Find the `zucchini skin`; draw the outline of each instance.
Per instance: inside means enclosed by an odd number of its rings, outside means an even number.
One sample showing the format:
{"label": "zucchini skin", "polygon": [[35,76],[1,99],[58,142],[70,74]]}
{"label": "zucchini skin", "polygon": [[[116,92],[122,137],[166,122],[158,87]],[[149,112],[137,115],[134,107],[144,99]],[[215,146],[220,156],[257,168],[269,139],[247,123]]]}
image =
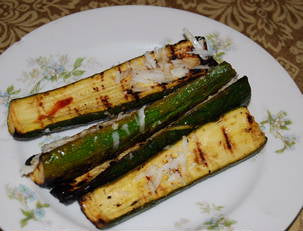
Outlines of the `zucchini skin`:
{"label": "zucchini skin", "polygon": [[[50,186],[76,177],[86,172],[106,160],[113,158],[123,151],[148,137],[153,133],[165,126],[170,122],[196,105],[206,99],[210,95],[215,93],[237,74],[230,64],[224,62],[217,66],[209,73],[205,77],[196,79],[163,98],[149,105],[144,109],[145,121],[144,131],[141,133],[140,119],[137,111],[131,113],[122,119],[116,122],[118,128],[116,129],[111,126],[102,126],[102,124],[97,125],[88,130],[85,135],[73,141],[59,147],[49,152],[44,153],[40,156],[38,166],[30,175],[33,181],[42,186]],[[115,146],[113,135],[115,132],[119,137],[119,143]],[[128,125],[128,133],[121,127],[125,125]]]}
{"label": "zucchini skin", "polygon": [[[138,189],[137,187],[144,187],[143,182],[134,183],[139,175],[144,182],[145,177],[142,173],[146,174],[146,170],[145,166],[158,166],[165,156],[169,155],[166,150],[160,153],[153,159],[134,170],[118,180],[103,186],[83,196],[79,201],[80,206],[82,211],[91,222],[99,229],[108,228],[124,221],[152,207],[178,193],[208,178],[209,177],[221,172],[255,155],[263,148],[267,141],[267,139],[254,121],[253,117],[248,114],[250,121],[253,130],[245,129],[239,130],[240,137],[243,134],[252,132],[253,139],[257,139],[257,141],[250,140],[247,145],[248,145],[250,151],[246,153],[243,149],[243,143],[232,143],[237,150],[237,145],[241,146],[238,150],[243,150],[238,153],[234,153],[230,151],[223,155],[229,155],[229,161],[225,160],[220,160],[212,159],[216,156],[212,155],[211,159],[206,158],[206,164],[202,161],[201,166],[197,166],[200,176],[194,175],[198,173],[189,173],[181,171],[180,175],[184,174],[191,179],[188,183],[174,183],[178,185],[176,186],[171,182],[171,186],[167,183],[160,183],[158,187],[159,191],[153,192],[156,194],[148,194],[144,189]],[[117,198],[113,202],[98,204],[98,201],[106,195],[112,195],[113,198]],[[121,197],[116,186],[123,192],[128,192],[124,190],[135,188],[136,193],[126,194]],[[141,200],[138,198],[142,198],[142,203],[138,201],[138,206],[133,206],[133,203],[129,204],[130,201],[137,200]],[[130,188],[124,187],[123,184],[125,185],[127,180],[130,180]],[[125,206],[120,206],[124,203],[134,209],[127,210]],[[220,123],[225,118],[221,118],[213,123]],[[193,139],[192,133],[186,139]],[[113,199],[105,196],[104,200],[111,200]],[[115,211],[120,211],[118,215],[113,215]],[[122,202],[115,208],[114,204]],[[203,140],[203,136],[198,138],[199,141]],[[109,212],[106,210],[107,206],[112,206],[114,207],[108,207]],[[188,163],[189,159],[187,159],[187,166],[191,166]],[[246,116],[245,110],[242,116]],[[203,129],[205,125],[197,130]],[[240,107],[238,110],[244,111]],[[136,194],[139,190],[141,194]],[[162,180],[161,182],[166,182],[166,180]],[[172,189],[168,189],[167,187],[172,187]],[[229,129],[229,125],[225,128]],[[209,128],[208,126],[205,130]],[[230,148],[224,147],[226,149]],[[121,198],[126,198],[125,200]]]}
{"label": "zucchini skin", "polygon": [[[198,127],[206,123],[216,120],[222,114],[235,108],[248,105],[251,97],[251,89],[247,77],[243,77],[225,89],[209,100],[198,105],[167,127],[161,130],[146,141],[138,144],[136,149],[132,150],[121,158],[117,158],[111,161],[108,167],[92,179],[86,178],[76,184],[73,180],[68,182],[64,182],[55,186],[51,191],[51,194],[59,199],[63,203],[68,204],[73,202],[81,196],[90,191],[114,180],[143,163],[163,149],[163,148],[176,142],[184,136],[188,134]],[[92,177],[92,174],[87,174],[91,177]]]}
{"label": "zucchini skin", "polygon": [[[204,64],[211,66],[218,65],[211,56],[208,60],[202,60],[199,56],[187,53],[193,48],[189,41],[183,40],[173,45],[168,45],[165,47],[169,60],[191,60],[190,71],[186,77],[164,84],[153,85],[151,90],[140,92],[133,92],[127,81],[119,84],[112,80],[112,76],[116,76],[115,73],[131,69],[132,65],[142,67],[144,62],[144,56],[138,57],[104,71],[62,87],[22,98],[14,99],[10,102],[7,120],[8,130],[15,139],[31,139],[43,135],[100,120],[110,118],[110,116],[134,109],[147,103],[152,102],[170,93],[176,87],[200,74],[205,74],[205,70],[192,69],[195,65]],[[56,109],[57,104],[62,105]],[[114,102],[110,102],[113,98]],[[107,92],[108,94],[102,93]]]}

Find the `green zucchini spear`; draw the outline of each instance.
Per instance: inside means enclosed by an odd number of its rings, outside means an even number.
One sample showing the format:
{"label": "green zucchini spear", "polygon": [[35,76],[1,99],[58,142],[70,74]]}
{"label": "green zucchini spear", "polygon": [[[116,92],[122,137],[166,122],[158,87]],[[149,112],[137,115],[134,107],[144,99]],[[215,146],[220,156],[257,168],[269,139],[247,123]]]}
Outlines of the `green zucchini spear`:
{"label": "green zucchini spear", "polygon": [[264,145],[267,139],[257,123],[249,112],[246,107],[240,107],[222,115],[218,120],[203,125],[195,130],[167,149],[159,153],[148,161],[134,169],[115,181],[104,185],[84,195],[79,201],[82,211],[91,222],[98,228],[107,228],[151,207],[207,177],[221,170],[234,165],[258,152]]}
{"label": "green zucchini spear", "polygon": [[241,106],[247,106],[250,100],[251,92],[247,77],[244,77],[239,80],[228,87],[209,100],[198,105],[184,115],[176,121],[172,123],[167,127],[161,130],[145,141],[135,145],[121,154],[117,158],[108,161],[98,166],[81,176],[73,180],[56,185],[50,192],[63,203],[70,203],[86,193],[98,187],[114,180],[143,163],[154,155],[163,150],[163,148],[176,142],[184,136],[188,134],[198,127],[208,122],[216,120],[220,115],[234,108]]}
{"label": "green zucchini spear", "polygon": [[[88,171],[106,160],[114,158],[120,153],[138,142],[142,141],[174,120],[187,111],[206,99],[210,95],[215,93],[233,78],[236,74],[235,70],[228,63],[224,62],[216,67],[204,77],[196,79],[184,86],[178,89],[166,97],[129,114],[110,125],[105,125],[99,124],[75,136],[72,141],[43,154],[39,157],[39,161],[34,170],[29,175],[33,181],[40,185],[46,186],[50,186],[56,183],[72,179]],[[27,164],[32,161],[28,160]]]}

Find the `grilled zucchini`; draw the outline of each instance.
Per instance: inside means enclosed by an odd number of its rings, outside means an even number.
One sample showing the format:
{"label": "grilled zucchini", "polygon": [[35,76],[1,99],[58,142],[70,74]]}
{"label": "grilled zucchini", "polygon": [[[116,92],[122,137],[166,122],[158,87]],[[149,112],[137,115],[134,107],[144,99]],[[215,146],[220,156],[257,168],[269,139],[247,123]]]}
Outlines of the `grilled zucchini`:
{"label": "grilled zucchini", "polygon": [[217,64],[212,58],[203,60],[197,55],[190,53],[193,49],[191,41],[183,40],[174,45],[168,45],[162,49],[149,52],[142,56],[133,59],[90,77],[56,89],[26,97],[15,99],[10,102],[8,116],[8,131],[16,138],[23,139],[36,137],[41,135],[98,120],[109,118],[111,114],[116,114],[139,107],[147,103],[158,99],[169,93],[175,88],[187,82],[191,79],[199,75],[206,74],[207,69],[194,69],[197,65],[206,64],[210,66]]}
{"label": "grilled zucchini", "polygon": [[82,197],[79,202],[83,212],[87,217],[96,227],[101,228],[106,227],[119,221],[131,214],[137,212],[154,204],[170,195],[174,192],[181,190],[215,172],[249,156],[261,149],[265,144],[267,139],[252,116],[246,108],[241,107],[226,114],[215,122],[211,122],[197,129],[168,149],[163,151],[146,163],[117,180],[113,182],[98,188]]}
{"label": "grilled zucchini", "polygon": [[48,152],[42,154],[39,158],[39,163],[35,169],[30,175],[33,181],[40,185],[49,186],[61,181],[72,179],[86,172],[108,159],[112,159],[120,153],[138,142],[142,141],[158,130],[162,128],[193,107],[208,98],[208,96],[214,94],[234,77],[236,73],[229,63],[224,62],[217,66],[205,76],[194,80],[163,98],[155,102],[129,114],[111,124],[104,125],[101,123],[77,135],[69,142]]}
{"label": "grilled zucchini", "polygon": [[251,92],[247,77],[244,77],[239,80],[228,87],[209,100],[198,105],[177,120],[154,135],[145,141],[139,143],[122,153],[116,158],[103,163],[86,173],[72,180],[56,185],[51,191],[52,194],[60,200],[60,202],[67,203],[72,202],[81,196],[97,187],[112,181],[143,163],[157,153],[163,150],[163,148],[176,142],[182,138],[182,136],[187,135],[198,127],[208,122],[216,120],[220,115],[234,108],[241,106],[247,106],[250,100]]}

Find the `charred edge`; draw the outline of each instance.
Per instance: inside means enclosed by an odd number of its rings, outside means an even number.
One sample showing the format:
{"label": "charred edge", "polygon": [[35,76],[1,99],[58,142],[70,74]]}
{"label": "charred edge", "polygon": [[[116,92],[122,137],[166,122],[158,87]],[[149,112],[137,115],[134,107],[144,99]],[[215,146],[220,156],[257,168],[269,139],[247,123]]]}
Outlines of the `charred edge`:
{"label": "charred edge", "polygon": [[199,55],[201,65],[207,65],[211,67],[213,66],[217,66],[218,64],[213,57],[209,56],[208,57],[207,59],[202,59]]}
{"label": "charred edge", "polygon": [[171,45],[168,45],[169,51],[170,49],[171,58],[169,59],[173,60],[177,59],[177,56],[175,52],[175,46]]}
{"label": "charred edge", "polygon": [[130,206],[134,206],[137,202],[138,204],[138,200],[136,200],[132,202]]}
{"label": "charred edge", "polygon": [[182,176],[182,174],[179,168],[174,168],[176,169],[172,169],[173,173],[176,173],[180,175],[181,178]]}
{"label": "charred edge", "polygon": [[99,91],[99,88],[97,87],[93,87],[93,90],[97,92]]}
{"label": "charred edge", "polygon": [[[128,101],[129,99],[129,95],[127,91],[128,90],[126,86],[125,85],[127,84],[126,79],[122,78],[120,82],[121,87],[124,94],[124,98]],[[120,68],[119,69],[120,71]]]}
{"label": "charred edge", "polygon": [[91,220],[94,225],[98,228],[102,228],[106,226],[108,223],[104,220],[100,218],[97,219],[99,220],[93,221]]}
{"label": "charred edge", "polygon": [[117,68],[119,73],[121,74],[122,73],[121,69],[121,65],[118,65]]}
{"label": "charred edge", "polygon": [[109,102],[109,98],[106,94],[105,96],[101,96],[100,99],[106,108],[111,108],[112,106],[113,105]]}
{"label": "charred edge", "polygon": [[32,159],[37,155],[34,155],[32,156],[26,160],[25,165],[30,166],[31,164]]}
{"label": "charred edge", "polygon": [[222,127],[222,132],[224,136],[227,147],[232,153],[233,149],[232,151],[232,145],[224,127]]}
{"label": "charred edge", "polygon": [[135,92],[131,89],[127,89],[126,92],[128,95],[132,95],[133,96],[135,100],[139,100],[140,99],[139,95],[140,94]]}
{"label": "charred edge", "polygon": [[81,114],[78,108],[74,108],[74,110],[77,115],[81,115]]}
{"label": "charred edge", "polygon": [[165,83],[158,83],[157,85],[163,89],[164,90],[168,89],[167,88],[167,83],[163,82]]}
{"label": "charred edge", "polygon": [[100,75],[100,79],[103,83],[104,79],[104,72],[101,72]]}
{"label": "charred edge", "polygon": [[189,72],[188,76],[189,75],[190,76],[194,76],[199,74],[202,75],[206,75],[208,71],[207,69],[190,69]]}
{"label": "charred edge", "polygon": [[196,149],[194,150],[196,154],[196,161],[198,164],[202,164],[206,167],[208,167],[208,164],[206,159],[204,155],[206,154],[202,151],[201,144],[198,140],[196,143]]}
{"label": "charred edge", "polygon": [[253,116],[248,113],[246,113],[247,120],[249,124],[251,124],[255,121],[254,120]]}
{"label": "charred edge", "polygon": [[79,199],[79,202],[78,202],[80,206],[80,208],[82,212],[86,217],[89,220],[98,228],[101,228],[106,226],[107,224],[108,223],[104,220],[100,218],[96,219],[98,220],[91,219],[91,217],[89,217],[86,213],[84,204],[88,199],[85,198],[90,196],[88,194]]}
{"label": "charred edge", "polygon": [[203,43],[204,49],[208,50],[208,48],[205,38],[203,36]]}

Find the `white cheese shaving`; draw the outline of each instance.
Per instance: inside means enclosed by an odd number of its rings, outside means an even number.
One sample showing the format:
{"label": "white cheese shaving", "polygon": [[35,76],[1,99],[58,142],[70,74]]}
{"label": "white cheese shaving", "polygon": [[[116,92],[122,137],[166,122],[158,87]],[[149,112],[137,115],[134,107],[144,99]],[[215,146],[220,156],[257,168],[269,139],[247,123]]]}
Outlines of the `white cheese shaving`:
{"label": "white cheese shaving", "polygon": [[42,154],[37,154],[39,155],[35,155],[31,160],[30,165],[25,165],[21,168],[20,172],[21,176],[25,176],[31,173],[35,170],[39,163],[39,159],[41,155]]}
{"label": "white cheese shaving", "polygon": [[145,105],[139,109],[138,112],[138,117],[140,128],[140,132],[143,133],[145,129],[145,115],[144,111],[146,106]]}
{"label": "white cheese shaving", "polygon": [[158,69],[154,69],[156,70],[145,70],[137,71],[133,72],[133,76],[132,80],[135,84],[138,83],[146,83],[151,84],[154,82],[159,83],[163,83],[161,82],[165,81],[165,76],[162,70]]}
{"label": "white cheese shaving", "polygon": [[123,123],[122,128],[128,135],[130,133],[128,128],[128,124],[124,124]]}
{"label": "white cheese shaving", "polygon": [[182,173],[184,174],[186,167],[187,156],[190,152],[189,148],[189,144],[187,138],[184,136],[182,139],[182,150],[178,152],[177,153],[177,157],[169,157],[166,164],[163,165],[159,167],[157,167],[153,165],[151,166],[141,174],[138,175],[135,179],[135,180],[139,180],[143,178],[147,178],[148,182],[147,186],[151,192],[156,193],[157,188],[158,188],[161,183],[162,178],[167,174],[169,176],[168,181],[171,182],[181,182],[185,185],[184,177],[183,179]]}
{"label": "white cheese shaving", "polygon": [[188,40],[192,43],[193,47],[197,50],[201,50],[200,49],[204,50],[204,47],[202,46],[201,45],[199,42],[187,28],[183,28],[183,32],[187,40]]}
{"label": "white cheese shaving", "polygon": [[122,78],[122,76],[120,72],[121,71],[116,71],[115,76],[114,74],[114,78],[116,83],[120,83]]}
{"label": "white cheese shaving", "polygon": [[113,131],[114,130],[118,129],[118,124],[117,123],[113,123],[112,126]]}
{"label": "white cheese shaving", "polygon": [[198,65],[194,67],[192,68],[194,69],[209,69],[210,68],[209,65]]}
{"label": "white cheese shaving", "polygon": [[171,74],[175,77],[180,78],[185,76],[189,71],[187,68],[183,67],[177,67],[171,70]]}
{"label": "white cheese shaving", "polygon": [[47,128],[43,130],[45,131],[43,132],[49,133],[51,131],[49,130],[51,129]]}
{"label": "white cheese shaving", "polygon": [[194,48],[195,49],[191,52],[188,53],[198,54],[202,59],[206,59],[211,55],[209,51],[203,47],[205,46],[199,42],[187,28],[185,28],[184,27],[183,32],[187,40],[189,40],[192,44]]}
{"label": "white cheese shaving", "polygon": [[142,68],[142,65],[137,66],[133,67],[131,73],[132,76],[131,80],[132,90],[135,92],[141,92],[150,90],[154,86],[158,84],[171,82],[175,80],[185,76],[189,71],[190,66],[188,66],[182,59],[170,60],[167,53],[167,49],[165,47],[161,48],[154,48],[154,58],[150,52],[146,52],[144,56],[145,56],[145,68]]}
{"label": "white cheese shaving", "polygon": [[125,113],[121,112],[120,112],[117,117],[117,120],[119,120],[123,118],[124,116],[125,118]]}
{"label": "white cheese shaving", "polygon": [[152,193],[156,193],[156,191],[161,182],[161,180],[163,176],[161,172],[159,172],[159,170],[156,166],[152,166],[146,171],[145,176],[145,178],[149,179],[147,185],[150,190]]}
{"label": "white cheese shaving", "polygon": [[113,144],[113,148],[116,149],[118,148],[120,141],[120,137],[118,132],[116,131],[112,133]]}
{"label": "white cheese shaving", "polygon": [[145,63],[148,68],[152,69],[156,68],[156,63],[154,59],[150,53],[151,52],[145,52],[144,57],[145,55],[145,61],[146,61]]}

